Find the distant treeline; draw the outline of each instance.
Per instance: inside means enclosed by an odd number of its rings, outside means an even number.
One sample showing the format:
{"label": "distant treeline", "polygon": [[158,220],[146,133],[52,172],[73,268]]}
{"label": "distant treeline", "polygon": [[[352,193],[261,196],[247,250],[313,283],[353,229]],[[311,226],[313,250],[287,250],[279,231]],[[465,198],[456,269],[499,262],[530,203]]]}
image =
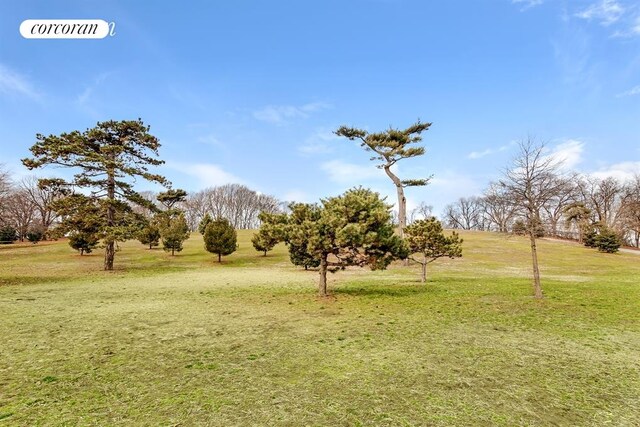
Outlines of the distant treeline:
{"label": "distant treeline", "polygon": [[[547,236],[575,239],[580,241],[591,228],[605,226],[613,230],[630,246],[640,247],[640,174],[626,181],[621,181],[612,177],[600,178],[573,174],[569,176],[556,176],[551,178],[558,180],[557,191],[543,203],[539,213],[541,233]],[[509,232],[516,230],[525,220],[523,207],[515,204],[500,182],[492,182],[481,196],[461,198],[445,207],[442,217],[443,222],[450,228],[458,229]]]}
{"label": "distant treeline", "polygon": [[[3,231],[0,240],[7,242],[15,240],[25,241],[31,236],[41,236],[37,239],[52,237],[51,232],[59,222],[60,217],[51,205],[55,200],[68,195],[68,191],[39,185],[37,177],[27,177],[18,182],[12,182],[8,173],[0,169],[0,227]],[[261,212],[275,213],[286,210],[286,205],[273,196],[262,194],[241,184],[228,184],[220,186],[212,187],[196,192],[189,193],[185,201],[181,202],[176,206],[183,211],[190,230],[196,231],[201,220],[207,214],[214,218],[225,218],[237,229],[251,229],[258,228],[260,224],[258,216]],[[132,205],[133,210],[150,219],[154,213],[148,208]],[[160,207],[156,192],[141,192],[143,197]]]}
{"label": "distant treeline", "polygon": [[[276,213],[285,210],[287,205],[273,196],[262,194],[241,184],[226,184],[221,186],[210,187],[197,192],[188,193],[186,200],[176,206],[184,212],[190,231],[196,231],[201,220],[208,214],[213,218],[226,218],[235,229],[255,229],[261,225],[258,217],[261,212]],[[158,194],[151,192],[142,192],[143,197],[155,202]],[[150,211],[141,210],[142,214],[151,215]]]}

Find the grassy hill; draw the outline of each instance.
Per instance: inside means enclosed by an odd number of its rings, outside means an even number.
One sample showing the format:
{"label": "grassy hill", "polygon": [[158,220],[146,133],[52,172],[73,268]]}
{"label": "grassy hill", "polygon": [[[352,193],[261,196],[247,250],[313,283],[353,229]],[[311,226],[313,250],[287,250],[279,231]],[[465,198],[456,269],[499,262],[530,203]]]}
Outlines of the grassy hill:
{"label": "grassy hill", "polygon": [[418,268],[395,265],[383,273],[351,268],[330,277],[331,298],[316,298],[317,273],[292,267],[284,246],[263,257],[250,246],[250,232],[240,232],[240,249],[220,264],[204,250],[201,235],[195,234],[175,258],[158,249],[149,250],[135,241],[120,245],[114,273],[101,271],[102,252],[80,257],[65,242],[0,246],[0,425],[395,425],[640,425],[640,257],[633,254],[603,254],[575,245],[541,240],[540,258],[545,300],[536,302],[531,296],[529,251],[526,239],[478,232],[464,232],[463,258],[432,263],[427,285],[420,285]]}

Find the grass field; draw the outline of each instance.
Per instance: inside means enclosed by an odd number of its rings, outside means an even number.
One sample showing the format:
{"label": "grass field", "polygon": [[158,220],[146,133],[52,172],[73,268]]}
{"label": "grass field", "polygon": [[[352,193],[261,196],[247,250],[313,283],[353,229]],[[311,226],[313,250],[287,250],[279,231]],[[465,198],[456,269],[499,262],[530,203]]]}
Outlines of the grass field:
{"label": "grass field", "polygon": [[0,247],[0,425],[147,425],[151,426],[316,425],[462,426],[483,425],[640,426],[640,257],[633,254],[606,255],[575,245],[541,240],[539,248],[545,299],[538,302],[531,297],[527,240],[484,233],[462,233],[464,258],[432,263],[428,284],[420,285],[418,267],[393,266],[383,273],[352,269],[330,276],[331,298],[316,298],[317,272],[300,270],[290,265],[284,246],[264,257],[251,249],[249,232],[240,232],[240,250],[219,264],[204,249],[200,235],[192,235],[183,252],[173,257],[160,250],[148,250],[136,242],[123,243],[116,257],[116,272],[101,272],[102,252],[80,257],[63,242]]}

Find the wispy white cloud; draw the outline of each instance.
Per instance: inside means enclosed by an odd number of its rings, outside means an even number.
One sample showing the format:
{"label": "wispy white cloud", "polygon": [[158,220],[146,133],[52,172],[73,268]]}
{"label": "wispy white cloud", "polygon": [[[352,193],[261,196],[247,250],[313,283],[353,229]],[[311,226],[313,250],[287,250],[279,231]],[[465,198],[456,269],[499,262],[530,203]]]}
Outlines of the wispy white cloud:
{"label": "wispy white cloud", "polygon": [[494,152],[490,149],[487,149],[483,151],[474,151],[470,153],[469,152],[468,158],[471,159],[478,159],[486,156]]}
{"label": "wispy white cloud", "polygon": [[640,95],[640,85],[637,85],[629,90],[624,92],[617,95],[617,97],[622,97],[631,96]]}
{"label": "wispy white cloud", "polygon": [[555,58],[562,73],[563,78],[567,84],[580,87],[589,91],[596,90],[602,82],[598,75],[598,67],[593,63],[592,56],[592,50],[591,46],[592,38],[585,28],[567,26],[563,32],[556,38],[552,42]]}
{"label": "wispy white cloud", "polygon": [[634,35],[640,36],[640,15],[638,15],[635,19],[635,20],[631,27],[630,32],[633,36]]}
{"label": "wispy white cloud", "polygon": [[631,178],[640,173],[640,161],[628,161],[626,162],[616,163],[593,172],[590,175],[597,178],[604,179],[602,178],[612,177],[617,179],[622,182],[633,179]]}
{"label": "wispy white cloud", "polygon": [[238,177],[224,170],[219,165],[207,163],[192,163],[168,162],[167,166],[177,171],[195,178],[198,180],[199,187],[203,188],[211,186],[215,186],[233,183],[238,183],[242,184],[246,182]]}
{"label": "wispy white cloud", "polygon": [[470,159],[479,159],[489,155],[504,151],[508,149],[511,146],[515,144],[515,142],[511,142],[511,143],[501,146],[497,148],[489,148],[482,151],[474,151],[470,153],[466,156]]}
{"label": "wispy white cloud", "polygon": [[34,100],[40,100],[42,96],[34,87],[30,81],[25,77],[17,72],[12,70],[4,65],[0,64],[0,92],[9,95],[25,96]]}
{"label": "wispy white cloud", "polygon": [[375,179],[383,178],[385,175],[383,171],[375,167],[371,164],[367,165],[360,165],[346,162],[342,160],[332,160],[322,164],[321,169],[328,174],[331,181],[342,184],[355,185],[364,184],[364,181]]}
{"label": "wispy white cloud", "polygon": [[340,138],[331,131],[325,130],[318,130],[306,139],[302,145],[298,147],[298,151],[303,155],[308,156],[318,154],[325,154],[333,152],[335,141]]}
{"label": "wispy white cloud", "polygon": [[108,72],[105,72],[100,74],[93,80],[91,84],[87,85],[83,91],[76,97],[76,101],[78,104],[83,106],[87,104],[94,92],[96,88],[102,84],[108,77],[112,73]]}
{"label": "wispy white cloud", "polygon": [[548,157],[552,158],[559,163],[560,167],[567,170],[572,170],[583,161],[584,143],[581,141],[573,139],[569,139],[564,142],[557,145],[549,151]]}
{"label": "wispy white cloud", "polygon": [[515,4],[522,5],[521,11],[524,11],[533,7],[538,6],[544,3],[544,0],[512,0],[512,3]]}
{"label": "wispy white cloud", "polygon": [[625,12],[625,8],[616,0],[601,0],[600,2],[591,4],[589,7],[575,14],[576,17],[590,21],[594,20],[599,22],[602,26],[608,26],[618,21]]}
{"label": "wispy white cloud", "polygon": [[307,118],[312,113],[331,108],[330,104],[319,102],[313,102],[301,106],[283,105],[269,105],[252,113],[255,119],[277,125],[282,125],[287,123],[291,120],[298,118]]}
{"label": "wispy white cloud", "polygon": [[209,134],[201,136],[200,136],[196,138],[196,141],[202,144],[204,144],[220,148],[224,147],[224,144],[213,134]]}

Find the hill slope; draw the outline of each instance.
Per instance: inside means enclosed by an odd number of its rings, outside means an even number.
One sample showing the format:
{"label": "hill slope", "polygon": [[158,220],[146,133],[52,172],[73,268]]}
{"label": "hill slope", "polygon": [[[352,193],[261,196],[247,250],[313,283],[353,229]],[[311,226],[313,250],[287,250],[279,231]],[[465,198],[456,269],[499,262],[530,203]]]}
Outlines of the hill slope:
{"label": "hill slope", "polygon": [[264,258],[250,247],[250,232],[240,232],[240,250],[219,264],[203,248],[201,236],[193,235],[182,252],[173,258],[160,250],[147,250],[137,242],[125,242],[116,256],[116,272],[101,272],[101,253],[79,257],[64,242],[0,248],[0,354],[0,424],[15,425],[107,424],[184,425],[489,425],[640,425],[640,359],[640,261],[634,254],[605,255],[582,247],[541,240],[540,253],[545,301],[535,301],[531,296],[527,240],[486,233],[464,233],[463,258],[432,263],[428,285],[420,285],[418,269],[395,266],[384,272],[351,269],[331,277],[332,298],[315,298],[317,274],[292,267],[282,246]]}

